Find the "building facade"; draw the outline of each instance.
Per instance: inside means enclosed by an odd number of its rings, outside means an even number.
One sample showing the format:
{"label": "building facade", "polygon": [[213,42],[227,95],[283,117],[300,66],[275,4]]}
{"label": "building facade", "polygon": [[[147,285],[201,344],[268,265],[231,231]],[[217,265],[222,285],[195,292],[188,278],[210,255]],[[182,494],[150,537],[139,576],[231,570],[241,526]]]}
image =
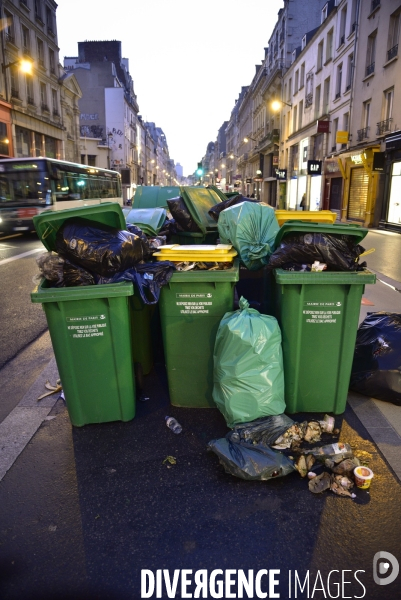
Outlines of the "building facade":
{"label": "building facade", "polygon": [[[2,76],[0,80],[0,158],[13,157],[46,156],[64,160],[66,149],[69,158],[77,156],[77,138],[70,139],[76,135],[74,122],[66,128],[62,108],[70,107],[66,116],[68,123],[70,118],[74,121],[74,107],[80,94],[79,89],[70,81],[64,88],[65,81],[60,80],[59,61],[59,51],[57,41],[56,14],[57,5],[53,0],[1,0],[0,5],[0,15],[4,26],[0,29]],[[23,61],[30,62],[32,69],[30,74],[22,72]]]}

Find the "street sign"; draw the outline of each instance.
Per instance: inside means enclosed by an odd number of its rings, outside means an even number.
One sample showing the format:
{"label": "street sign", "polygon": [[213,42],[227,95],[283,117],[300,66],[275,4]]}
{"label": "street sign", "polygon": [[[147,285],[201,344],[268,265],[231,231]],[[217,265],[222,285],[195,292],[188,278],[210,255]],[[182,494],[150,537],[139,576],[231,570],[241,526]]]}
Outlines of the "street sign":
{"label": "street sign", "polygon": [[307,174],[310,175],[321,175],[322,169],[322,161],[312,160],[308,160],[307,163]]}
{"label": "street sign", "polygon": [[276,169],[276,178],[279,180],[287,180],[287,169]]}
{"label": "street sign", "polygon": [[317,133],[329,133],[330,129],[330,121],[324,120],[318,120],[317,123]]}

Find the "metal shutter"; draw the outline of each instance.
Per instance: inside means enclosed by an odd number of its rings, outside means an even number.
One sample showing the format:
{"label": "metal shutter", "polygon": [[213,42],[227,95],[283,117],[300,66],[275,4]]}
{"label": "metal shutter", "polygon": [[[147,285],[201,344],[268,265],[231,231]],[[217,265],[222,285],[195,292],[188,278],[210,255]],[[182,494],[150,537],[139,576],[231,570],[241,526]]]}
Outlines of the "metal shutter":
{"label": "metal shutter", "polygon": [[369,177],[364,167],[359,167],[351,169],[351,181],[349,198],[348,209],[348,219],[364,220],[365,216],[369,183]]}

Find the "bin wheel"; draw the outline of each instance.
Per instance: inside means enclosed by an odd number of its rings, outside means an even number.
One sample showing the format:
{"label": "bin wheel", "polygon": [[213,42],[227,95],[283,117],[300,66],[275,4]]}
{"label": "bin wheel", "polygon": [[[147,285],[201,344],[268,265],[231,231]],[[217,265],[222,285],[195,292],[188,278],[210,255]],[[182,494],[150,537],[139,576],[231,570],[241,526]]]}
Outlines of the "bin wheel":
{"label": "bin wheel", "polygon": [[140,363],[135,363],[134,365],[134,369],[136,385],[138,391],[142,391],[144,386],[144,378],[142,364]]}

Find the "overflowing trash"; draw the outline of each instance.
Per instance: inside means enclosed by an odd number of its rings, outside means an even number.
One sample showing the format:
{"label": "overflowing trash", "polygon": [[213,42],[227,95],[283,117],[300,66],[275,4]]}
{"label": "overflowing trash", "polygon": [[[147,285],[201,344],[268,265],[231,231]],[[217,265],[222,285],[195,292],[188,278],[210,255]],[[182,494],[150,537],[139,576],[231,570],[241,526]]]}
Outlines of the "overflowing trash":
{"label": "overflowing trash", "polygon": [[132,267],[137,263],[150,257],[151,253],[149,247],[142,237],[124,230],[120,230],[85,219],[77,218],[66,219],[64,225],[59,228],[56,237],[56,250],[59,255],[77,265],[101,276],[108,277]]}
{"label": "overflowing trash", "polygon": [[359,263],[359,258],[366,250],[360,245],[355,243],[355,238],[352,236],[314,232],[312,231],[305,233],[290,233],[281,239],[280,244],[269,257],[269,268],[280,268],[288,270],[321,270],[311,267],[316,261],[325,265],[327,271],[353,271],[362,270],[366,267],[366,263]]}
{"label": "overflowing trash", "polygon": [[248,480],[266,480],[287,475],[295,470],[293,462],[283,454],[270,448],[262,444],[257,445],[249,444],[245,442],[234,442],[226,438],[213,440],[208,444],[207,449],[215,453],[226,472],[237,477]]}
{"label": "overflowing trash", "polygon": [[229,427],[265,416],[282,414],[285,410],[284,391],[284,377],[282,361],[281,332],[277,321],[274,317],[260,314],[257,310],[249,308],[249,303],[241,297],[239,310],[226,313],[220,323],[216,336],[214,351],[214,376],[213,399],[225,418]]}
{"label": "overflowing trash", "polygon": [[274,244],[279,228],[274,209],[266,204],[262,203],[242,202],[224,210],[220,214],[218,221],[218,228],[221,244],[232,244],[237,251],[241,260],[249,270],[257,270],[268,264],[270,255],[274,252]]}
{"label": "overflowing trash", "polygon": [[401,376],[400,372],[401,358],[401,314],[388,312],[378,312],[369,314],[360,325],[357,332],[356,342],[350,381],[350,389],[367,396],[372,397],[401,406]]}
{"label": "overflowing trash", "polygon": [[201,230],[189,211],[183,197],[179,195],[178,197],[166,200],[171,214],[176,223],[180,226],[181,231],[190,232],[201,232]]}
{"label": "overflowing trash", "polygon": [[207,213],[212,216],[215,221],[218,222],[219,218],[221,212],[226,209],[246,201],[247,202],[251,202],[256,203],[261,202],[260,200],[251,198],[245,197],[240,194],[235,195],[230,197],[226,199],[212,207]]}
{"label": "overflowing trash", "polygon": [[351,447],[348,443],[339,442],[309,447],[304,444],[313,444],[321,440],[322,435],[338,435],[339,430],[334,427],[334,417],[326,414],[323,419],[307,421],[300,423],[295,422],[285,414],[280,414],[237,425],[223,438],[210,441],[207,446],[207,450],[215,453],[227,473],[246,480],[265,480],[286,475],[297,470],[302,479],[307,478],[309,490],[316,495],[330,489],[336,495],[355,498],[355,494],[351,491],[355,485],[362,489],[367,489],[373,476],[372,472],[355,456]]}

